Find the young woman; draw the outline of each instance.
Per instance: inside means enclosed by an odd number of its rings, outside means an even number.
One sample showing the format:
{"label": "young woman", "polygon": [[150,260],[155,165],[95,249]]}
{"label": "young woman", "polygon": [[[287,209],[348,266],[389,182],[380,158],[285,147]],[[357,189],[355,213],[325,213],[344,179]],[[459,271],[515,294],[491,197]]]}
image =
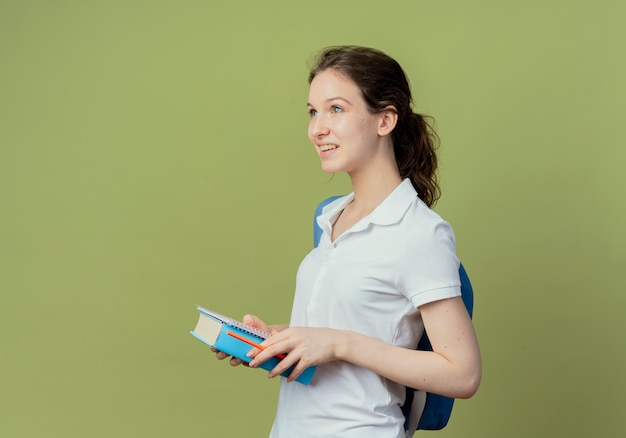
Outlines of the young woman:
{"label": "young woman", "polygon": [[[481,360],[475,332],[460,295],[459,262],[455,254],[455,239],[450,225],[430,209],[440,195],[436,178],[436,136],[423,117],[413,112],[411,93],[407,78],[397,62],[378,50],[344,45],[324,50],[310,73],[308,107],[310,118],[308,134],[326,172],[347,172],[354,192],[327,205],[317,220],[323,231],[319,246],[306,256],[298,271],[291,319],[288,325],[269,326],[256,316],[246,315],[243,322],[275,334],[262,344],[268,348],[250,352],[252,368],[278,353],[289,353],[268,375],[273,378],[294,364],[290,377],[281,382],[277,413],[271,434],[271,438],[316,437],[404,437],[402,407],[407,386],[456,398],[468,398],[476,392],[481,378]],[[307,366],[319,366],[310,386],[292,382]],[[425,327],[434,350],[430,352],[414,350]],[[231,358],[233,366],[241,362]]]}

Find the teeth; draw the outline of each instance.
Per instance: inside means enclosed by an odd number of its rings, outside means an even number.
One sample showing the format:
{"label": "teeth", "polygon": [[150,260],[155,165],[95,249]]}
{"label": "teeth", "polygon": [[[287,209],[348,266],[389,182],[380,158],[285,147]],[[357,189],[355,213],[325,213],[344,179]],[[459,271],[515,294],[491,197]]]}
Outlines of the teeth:
{"label": "teeth", "polygon": [[329,144],[325,145],[321,145],[320,148],[321,151],[326,151],[336,149],[338,146],[334,144]]}

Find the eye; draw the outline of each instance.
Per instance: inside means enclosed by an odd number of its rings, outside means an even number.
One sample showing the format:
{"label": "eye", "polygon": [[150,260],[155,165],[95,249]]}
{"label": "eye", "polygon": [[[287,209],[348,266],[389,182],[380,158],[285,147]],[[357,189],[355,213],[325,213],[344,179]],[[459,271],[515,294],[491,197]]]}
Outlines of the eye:
{"label": "eye", "polygon": [[334,105],[331,108],[331,112],[334,113],[339,113],[345,111],[340,106]]}
{"label": "eye", "polygon": [[313,109],[314,108],[309,108],[308,112],[310,117],[314,117],[318,115],[318,114],[317,110]]}

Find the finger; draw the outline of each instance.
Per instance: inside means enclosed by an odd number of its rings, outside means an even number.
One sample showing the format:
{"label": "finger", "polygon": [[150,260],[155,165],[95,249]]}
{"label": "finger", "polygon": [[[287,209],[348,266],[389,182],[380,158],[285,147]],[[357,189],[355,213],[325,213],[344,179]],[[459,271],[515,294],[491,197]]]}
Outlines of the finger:
{"label": "finger", "polygon": [[247,357],[251,358],[251,359],[256,357],[262,350],[258,348],[255,347],[248,351],[247,356]]}
{"label": "finger", "polygon": [[255,315],[247,314],[242,318],[243,323],[247,325],[258,329],[267,332],[269,331],[269,328],[266,323]]}
{"label": "finger", "polygon": [[260,344],[263,348],[252,348],[247,354],[248,357],[255,360],[252,361],[250,365],[254,367],[272,357],[282,353],[274,353],[275,349],[270,348],[274,344],[274,339],[268,338]]}
{"label": "finger", "polygon": [[271,350],[267,349],[263,350],[256,349],[249,352],[249,357],[252,359],[249,365],[255,368],[259,366],[262,363],[271,358],[277,354],[273,354]]}
{"label": "finger", "polygon": [[[292,354],[288,356],[276,365],[268,374],[268,378],[273,378],[282,374],[290,368],[295,365],[297,366],[297,360],[292,357],[296,356]],[[291,372],[289,377],[290,381],[296,378],[301,372],[296,372],[295,368],[294,366],[294,370]],[[294,376],[292,379],[292,375]]]}
{"label": "finger", "polygon": [[258,365],[275,356],[285,354],[280,352],[279,347],[275,346],[269,346],[263,349],[254,348],[248,352],[248,357],[254,360],[250,361],[250,366],[254,367],[258,367]]}
{"label": "finger", "polygon": [[235,357],[232,357],[229,362],[231,366],[236,366],[240,365],[245,362],[240,359]]}
{"label": "finger", "polygon": [[[295,350],[290,352],[286,356],[281,354],[282,358],[278,364],[268,373],[268,378],[272,378],[280,375],[293,366],[297,364],[300,358],[299,354]],[[274,356],[278,356],[277,352]],[[268,350],[266,350],[262,353],[264,353]],[[275,351],[280,351],[279,349]],[[259,360],[258,358],[254,360]]]}
{"label": "finger", "polygon": [[253,360],[249,365],[253,367],[258,367],[259,364],[275,356],[279,356],[282,360],[286,354],[290,352],[289,340],[284,331],[265,340],[261,343],[262,349],[255,349],[250,351],[249,353]]}
{"label": "finger", "polygon": [[303,361],[298,361],[292,371],[287,378],[288,382],[292,382],[298,378],[307,367],[301,363]]}
{"label": "finger", "polygon": [[218,360],[222,360],[227,358],[230,356],[224,352],[218,351],[216,353],[216,356]]}
{"label": "finger", "polygon": [[256,320],[259,319],[254,316],[255,315],[245,314],[242,320],[244,324],[251,326],[255,326]]}

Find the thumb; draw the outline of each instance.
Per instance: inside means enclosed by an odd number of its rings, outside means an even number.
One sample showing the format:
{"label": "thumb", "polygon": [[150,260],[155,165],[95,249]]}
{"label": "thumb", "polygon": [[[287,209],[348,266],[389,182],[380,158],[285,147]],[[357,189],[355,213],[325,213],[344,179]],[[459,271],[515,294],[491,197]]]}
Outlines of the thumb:
{"label": "thumb", "polygon": [[249,314],[245,314],[243,318],[243,323],[250,326],[258,329],[264,331],[269,332],[270,330],[266,323],[258,317],[254,315]]}

